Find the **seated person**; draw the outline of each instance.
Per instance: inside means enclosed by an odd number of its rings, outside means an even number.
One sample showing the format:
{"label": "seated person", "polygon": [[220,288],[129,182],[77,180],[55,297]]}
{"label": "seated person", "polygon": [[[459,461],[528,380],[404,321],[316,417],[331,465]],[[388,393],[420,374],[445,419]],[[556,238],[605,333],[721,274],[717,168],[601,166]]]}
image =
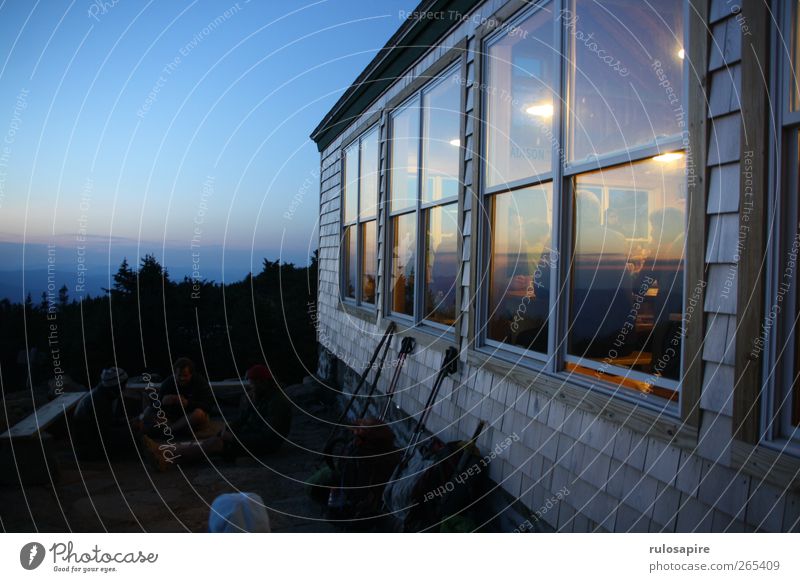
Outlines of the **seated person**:
{"label": "seated person", "polygon": [[145,444],[157,463],[160,470],[166,470],[170,464],[182,456],[184,460],[195,460],[219,453],[231,460],[243,454],[264,454],[276,451],[285,439],[290,430],[292,414],[291,406],[282,389],[272,377],[267,367],[263,365],[257,365],[250,368],[246,374],[249,386],[248,391],[242,396],[237,417],[217,435],[197,442],[180,443],[171,446],[161,445],[145,436]]}
{"label": "seated person", "polygon": [[255,533],[267,533],[271,531],[269,517],[264,502],[259,494],[248,492],[240,492],[220,495],[213,501],[209,516],[209,533],[238,533],[242,532]]}
{"label": "seated person", "polygon": [[133,442],[132,433],[124,416],[122,402],[122,392],[127,384],[128,376],[124,369],[114,367],[102,370],[100,382],[79,401],[72,415],[72,434],[77,455],[84,459],[98,459],[116,456],[121,452],[133,450]]}
{"label": "seated person", "polygon": [[151,403],[141,415],[142,430],[151,437],[168,439],[181,433],[193,434],[207,425],[213,401],[211,390],[207,380],[196,370],[193,362],[188,358],[179,358],[173,366],[173,374],[161,384],[157,400]]}

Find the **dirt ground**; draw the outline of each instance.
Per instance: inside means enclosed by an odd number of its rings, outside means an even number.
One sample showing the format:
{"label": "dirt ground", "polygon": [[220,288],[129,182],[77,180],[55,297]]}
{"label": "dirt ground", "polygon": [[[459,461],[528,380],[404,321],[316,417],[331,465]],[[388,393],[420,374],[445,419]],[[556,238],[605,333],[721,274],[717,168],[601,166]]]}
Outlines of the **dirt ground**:
{"label": "dirt ground", "polygon": [[289,441],[277,453],[259,458],[241,458],[234,462],[226,462],[220,459],[187,466],[177,466],[164,473],[156,472],[145,459],[135,455],[128,459],[110,464],[106,462],[77,463],[70,449],[69,438],[55,437],[55,449],[60,468],[60,477],[54,485],[25,487],[0,485],[0,530],[10,532],[98,532],[152,532],[207,531],[210,504],[217,495],[237,491],[257,492],[267,504],[273,532],[329,532],[337,529],[322,519],[322,508],[307,497],[305,481],[321,464],[320,451],[328,434],[332,408],[320,400],[320,390],[313,384],[298,384],[287,389],[288,396],[296,405]]}

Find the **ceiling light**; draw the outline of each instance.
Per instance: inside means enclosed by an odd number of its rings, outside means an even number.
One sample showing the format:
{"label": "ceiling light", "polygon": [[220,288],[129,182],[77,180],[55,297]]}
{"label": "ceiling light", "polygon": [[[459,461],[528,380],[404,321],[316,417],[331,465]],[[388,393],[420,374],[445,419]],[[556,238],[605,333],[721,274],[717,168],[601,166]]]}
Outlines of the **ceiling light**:
{"label": "ceiling light", "polygon": [[530,115],[544,118],[548,118],[553,116],[554,110],[553,105],[548,103],[549,104],[541,104],[529,106],[525,111]]}

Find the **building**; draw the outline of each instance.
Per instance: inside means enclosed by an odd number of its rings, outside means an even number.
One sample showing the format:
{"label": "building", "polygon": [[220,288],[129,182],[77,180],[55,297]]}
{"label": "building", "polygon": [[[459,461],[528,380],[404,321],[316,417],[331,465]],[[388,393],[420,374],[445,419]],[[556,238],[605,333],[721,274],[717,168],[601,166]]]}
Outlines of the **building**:
{"label": "building", "polygon": [[798,531],[800,527],[800,391],[796,379],[800,358],[793,328],[798,315],[796,257],[800,245],[797,171],[800,91],[791,72],[796,61],[797,3],[719,0],[609,1],[425,0],[404,18],[399,29],[311,134],[321,153],[318,326],[323,377],[336,362],[338,382],[350,390],[390,320],[418,340],[418,348],[404,370],[397,404],[410,415],[421,410],[446,346],[459,348],[459,371],[442,390],[428,427],[446,440],[468,437],[480,418],[492,423],[478,444],[487,451],[510,436],[514,442],[491,463],[491,477],[513,499],[558,531]]}

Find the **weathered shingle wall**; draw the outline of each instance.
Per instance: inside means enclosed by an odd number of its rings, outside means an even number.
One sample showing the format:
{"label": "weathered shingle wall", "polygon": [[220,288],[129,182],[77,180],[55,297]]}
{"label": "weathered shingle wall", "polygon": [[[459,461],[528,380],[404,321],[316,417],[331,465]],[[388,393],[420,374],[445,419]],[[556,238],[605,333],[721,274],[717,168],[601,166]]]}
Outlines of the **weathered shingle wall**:
{"label": "weathered shingle wall", "polygon": [[[707,216],[705,328],[701,423],[696,447],[678,446],[663,439],[638,432],[596,413],[564,404],[558,396],[558,382],[549,378],[524,386],[501,374],[467,362],[469,309],[475,283],[470,278],[472,213],[476,211],[472,191],[472,163],[480,158],[474,137],[475,75],[475,23],[493,14],[504,2],[497,0],[482,4],[474,18],[465,20],[363,115],[369,117],[462,39],[467,36],[467,66],[463,72],[468,87],[463,188],[462,323],[458,339],[463,355],[458,376],[444,384],[428,426],[444,440],[468,437],[480,418],[492,423],[479,442],[482,451],[497,451],[489,469],[492,478],[533,512],[552,504],[541,516],[551,527],[566,531],[714,531],[787,530],[800,515],[800,498],[730,468],[730,435],[734,378],[733,355],[736,318],[736,266],[739,243],[739,184],[743,167],[740,159],[741,30],[726,0],[712,0],[709,9],[710,44],[707,111],[710,125],[706,176],[708,185]],[[319,341],[338,358],[360,374],[379,338],[383,314],[379,306],[377,326],[339,310],[340,146],[353,133],[350,128],[322,153],[320,240]],[[442,344],[417,350],[408,360],[395,402],[410,415],[421,410],[442,358]],[[380,219],[379,289],[383,288],[385,227]],[[386,116],[382,115],[382,157],[386,157]],[[386,176],[382,176],[380,197],[386,199]],[[559,500],[553,496],[564,487],[569,493]],[[510,436],[514,442],[510,447],[498,446]],[[390,374],[382,375],[383,388]]]}

